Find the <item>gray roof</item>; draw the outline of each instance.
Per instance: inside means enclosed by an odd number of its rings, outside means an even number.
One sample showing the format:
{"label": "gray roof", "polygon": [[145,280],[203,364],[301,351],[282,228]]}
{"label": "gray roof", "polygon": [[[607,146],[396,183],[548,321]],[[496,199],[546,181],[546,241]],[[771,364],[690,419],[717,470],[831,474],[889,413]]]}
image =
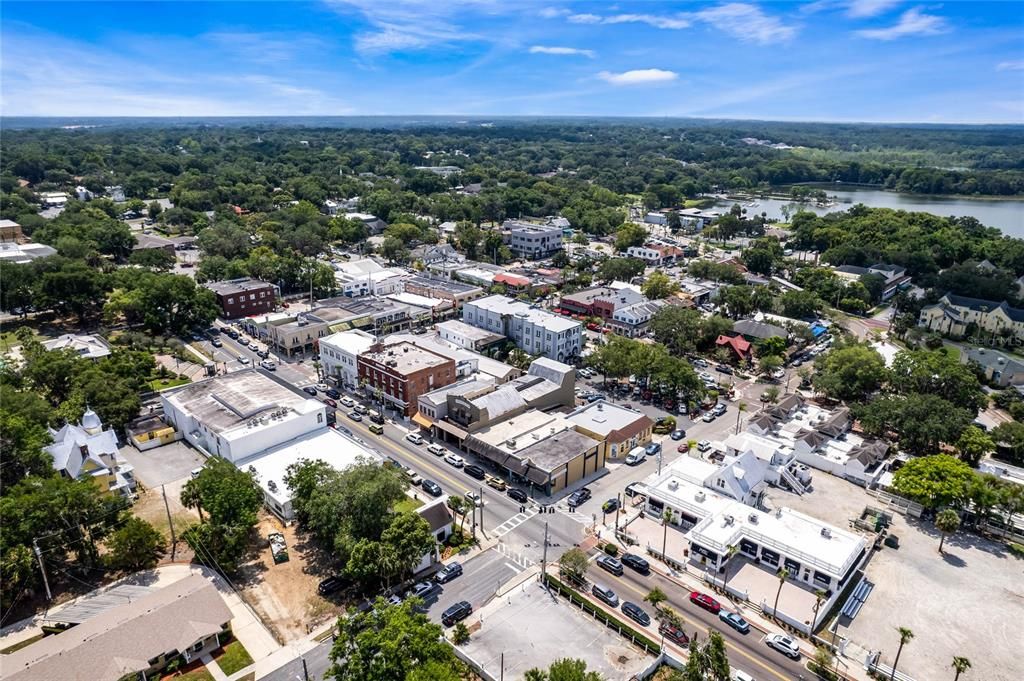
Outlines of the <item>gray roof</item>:
{"label": "gray roof", "polygon": [[851,265],[842,265],[834,268],[836,272],[840,272],[853,275],[860,276],[868,273],[868,268]]}
{"label": "gray roof", "polygon": [[133,250],[140,250],[161,248],[174,247],[174,242],[167,238],[153,234],[138,234],[136,237],[136,243],[133,247]]}
{"label": "gray roof", "polygon": [[487,412],[489,419],[493,421],[504,415],[526,406],[526,401],[514,385],[508,385],[494,391],[471,400],[476,407]]}
{"label": "gray roof", "polygon": [[[111,465],[102,460],[101,456],[111,457],[117,454],[119,448],[116,433],[112,430],[104,430],[92,435],[79,425],[66,424],[58,430],[49,430],[54,443],[46,447],[46,451],[52,456],[55,470],[66,472],[71,478],[77,478],[84,467],[86,461],[91,460],[98,468],[108,469]],[[85,453],[81,450],[85,446]]]}
{"label": "gray roof", "polygon": [[566,430],[555,434],[519,451],[516,456],[525,465],[528,461],[531,468],[539,469],[549,475],[557,471],[557,469],[598,445],[598,441],[574,430]]}
{"label": "gray roof", "polygon": [[213,432],[222,432],[248,420],[260,413],[284,407],[296,408],[312,398],[255,368],[234,372],[182,387],[164,394],[167,401],[185,411]]}
{"label": "gray roof", "polygon": [[961,296],[948,293],[939,302],[947,301],[951,306],[962,307],[981,312],[991,312],[998,308],[1002,310],[1011,320],[1015,321],[1024,322],[1024,309],[1013,308],[1005,301],[998,303],[992,301]]}
{"label": "gray roof", "polygon": [[967,348],[965,354],[966,361],[973,361],[983,367],[996,369],[1004,373],[1008,371],[1013,373],[1024,372],[1024,363],[1011,358],[1004,354],[994,350],[981,348]]}
{"label": "gray roof", "polygon": [[575,371],[572,366],[544,357],[539,357],[532,362],[528,370],[528,374],[546,379],[558,385],[561,385],[565,377]]}
{"label": "gray roof", "polygon": [[741,320],[734,323],[733,327],[734,331],[744,336],[750,336],[755,338],[764,339],[775,337],[787,338],[789,333],[786,329],[775,325],[749,320]]}
{"label": "gray roof", "polygon": [[218,633],[231,621],[232,615],[215,586],[203,576],[193,575],[124,605],[103,612],[59,634],[50,636],[4,657],[4,681],[116,681],[129,674],[150,669],[150,659],[171,651],[183,651],[203,639]]}
{"label": "gray roof", "polygon": [[206,288],[219,295],[233,295],[247,292],[260,290],[272,286],[272,284],[256,279],[246,277],[230,280],[211,282],[204,284]]}

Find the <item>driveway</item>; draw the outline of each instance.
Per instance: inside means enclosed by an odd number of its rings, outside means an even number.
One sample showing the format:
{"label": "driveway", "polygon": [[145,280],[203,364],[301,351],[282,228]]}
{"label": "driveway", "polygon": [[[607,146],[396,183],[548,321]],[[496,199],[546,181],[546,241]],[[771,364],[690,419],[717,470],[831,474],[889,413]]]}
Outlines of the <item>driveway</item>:
{"label": "driveway", "polygon": [[145,486],[151,488],[188,478],[192,470],[205,464],[205,458],[199,451],[181,441],[177,441],[154,449],[141,452],[128,444],[119,450],[119,454],[135,468],[135,476]]}

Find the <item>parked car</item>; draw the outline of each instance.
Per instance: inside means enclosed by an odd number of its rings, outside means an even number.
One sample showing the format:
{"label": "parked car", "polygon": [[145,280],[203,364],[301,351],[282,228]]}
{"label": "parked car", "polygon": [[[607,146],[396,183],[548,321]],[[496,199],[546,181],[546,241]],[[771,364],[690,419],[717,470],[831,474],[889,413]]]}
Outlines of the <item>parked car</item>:
{"label": "parked car", "polygon": [[618,559],[607,555],[600,555],[596,560],[599,567],[617,576],[621,576],[624,572],[622,564]]}
{"label": "parked car", "polygon": [[703,453],[709,451],[712,447],[711,442],[707,440],[701,440],[698,444],[698,450]]}
{"label": "parked car", "polygon": [[406,440],[415,445],[422,445],[424,442],[422,436],[417,433],[410,433],[405,436]]}
{"label": "parked car", "polygon": [[268,371],[276,371],[276,364],[270,360],[265,359],[260,362],[260,366],[264,369]]}
{"label": "parked car", "polygon": [[423,479],[420,484],[421,488],[433,497],[439,497],[443,493],[441,487],[436,482],[427,479]]}
{"label": "parked car", "polygon": [[265,359],[269,358],[269,350],[263,349],[264,350],[260,350],[256,351],[257,356],[263,359]]}
{"label": "parked car", "polygon": [[418,598],[424,599],[428,596],[435,590],[436,586],[434,583],[425,581],[415,584],[410,593],[410,595]]}
{"label": "parked car", "polygon": [[479,507],[483,507],[483,502],[481,497],[479,493],[472,491],[467,491],[463,496],[474,506]]}
{"label": "parked car", "polygon": [[701,420],[706,423],[710,423],[714,421],[718,416],[712,411],[707,411],[703,416]]}
{"label": "parked car", "polygon": [[667,639],[681,647],[685,647],[689,645],[689,637],[683,630],[666,622],[662,622],[659,627],[659,632]]}
{"label": "parked car", "polygon": [[444,611],[441,619],[444,626],[451,626],[458,622],[467,618],[473,611],[472,605],[467,601],[460,601]]}
{"label": "parked car", "polygon": [[210,342],[213,347],[218,348],[222,347],[223,345],[222,341],[218,338],[212,338]]}
{"label": "parked car", "polygon": [[462,468],[465,462],[462,456],[452,453],[450,453],[444,457],[444,461],[449,464],[457,468]]}
{"label": "parked car", "polygon": [[714,368],[720,373],[729,375],[733,374],[733,369],[727,365],[719,364]]}
{"label": "parked car", "polygon": [[800,649],[796,642],[791,638],[783,634],[772,634],[767,636],[765,640],[768,646],[795,660],[800,659]]}
{"label": "parked car", "polygon": [[332,594],[342,589],[346,583],[345,579],[341,576],[335,575],[322,580],[318,585],[317,591],[320,596],[327,596]]}
{"label": "parked car", "polygon": [[618,607],[620,601],[615,592],[611,589],[595,583],[592,586],[591,593],[597,598],[613,608]]}
{"label": "parked car", "polygon": [[440,584],[444,584],[463,574],[463,566],[458,562],[453,562],[444,566],[435,576],[435,581]]}
{"label": "parked car", "polygon": [[348,418],[354,421],[358,422],[362,422],[362,417],[358,412],[353,411],[347,413]]}
{"label": "parked car", "polygon": [[690,592],[689,600],[696,605],[705,609],[717,615],[721,610],[721,606],[719,602],[710,596],[706,594],[696,591]]}
{"label": "parked car", "polygon": [[355,401],[351,397],[347,396],[342,396],[339,401],[347,408],[351,408],[355,406]]}
{"label": "parked car", "polygon": [[315,387],[309,386],[305,386],[302,390],[306,393],[312,396],[317,396],[318,392]]}
{"label": "parked car", "polygon": [[640,450],[639,454],[634,450],[629,453],[625,459],[625,463],[630,466],[635,465],[642,463],[645,459],[645,455],[642,448],[636,448]]}
{"label": "parked car", "polygon": [[621,557],[621,562],[625,565],[640,573],[645,575],[650,573],[650,565],[646,560],[635,554],[627,553]]}
{"label": "parked car", "polygon": [[613,498],[608,500],[602,505],[602,509],[603,513],[612,513],[618,510],[620,505],[617,498]]}
{"label": "parked car", "polygon": [[630,618],[643,626],[649,626],[651,622],[650,616],[639,606],[631,602],[624,602],[622,605],[622,612]]}
{"label": "parked car", "polygon": [[335,400],[339,400],[341,397],[341,393],[337,390],[333,388],[330,388],[324,392],[328,397]]}
{"label": "parked car", "polygon": [[750,625],[743,617],[736,613],[723,610],[719,612],[719,618],[737,631],[744,634],[748,633],[750,630]]}
{"label": "parked car", "polygon": [[496,476],[487,475],[485,479],[487,485],[496,490],[501,491],[505,491],[507,488],[507,483],[502,479]]}
{"label": "parked car", "polygon": [[254,352],[260,350],[260,346],[256,343],[252,342],[248,344],[248,348]]}
{"label": "parked car", "polygon": [[506,493],[508,497],[520,503],[526,503],[528,500],[528,495],[520,489],[513,487],[509,487]]}
{"label": "parked car", "polygon": [[754,677],[740,670],[736,669],[732,669],[730,679],[730,681],[755,681]]}
{"label": "parked car", "polygon": [[727,409],[727,405],[723,403],[717,403],[713,409],[713,411],[716,415],[720,416],[726,413]]}
{"label": "parked car", "polygon": [[436,456],[444,456],[447,450],[443,446],[435,443],[428,446],[427,449],[430,453]]}
{"label": "parked car", "polygon": [[657,454],[662,451],[662,444],[655,442],[650,442],[645,447],[645,453],[649,456]]}
{"label": "parked car", "polygon": [[680,441],[686,437],[686,431],[682,429],[677,429],[671,433],[671,439],[675,441]]}
{"label": "parked car", "polygon": [[323,403],[333,408],[337,408],[337,403],[332,399],[328,398],[324,398]]}
{"label": "parked car", "polygon": [[422,479],[415,470],[410,467],[408,467],[403,470],[403,472],[409,481],[411,485],[416,486],[420,484]]}
{"label": "parked car", "polygon": [[486,473],[483,468],[474,464],[464,466],[463,470],[466,474],[475,479],[480,480],[484,480],[486,476]]}
{"label": "parked car", "polygon": [[368,414],[370,410],[364,405],[360,404],[356,404],[354,408],[355,411],[363,415]]}
{"label": "parked car", "polygon": [[580,505],[590,499],[592,495],[591,491],[588,488],[584,487],[572,493],[567,499],[567,503],[571,506],[575,507]]}

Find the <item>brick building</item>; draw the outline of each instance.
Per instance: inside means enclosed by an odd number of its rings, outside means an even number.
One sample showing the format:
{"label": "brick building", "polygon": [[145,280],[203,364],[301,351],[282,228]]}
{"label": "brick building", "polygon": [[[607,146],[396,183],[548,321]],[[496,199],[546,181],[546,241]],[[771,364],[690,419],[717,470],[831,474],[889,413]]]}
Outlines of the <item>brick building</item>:
{"label": "brick building", "polygon": [[417,346],[407,340],[387,345],[379,343],[358,357],[358,374],[360,382],[371,396],[379,397],[390,407],[399,411],[407,417],[412,417],[416,412],[420,395],[450,384],[456,380],[456,363],[452,359]]}
{"label": "brick building", "polygon": [[206,288],[213,292],[222,311],[222,317],[226,319],[232,319],[270,312],[276,308],[278,294],[278,290],[275,285],[252,278],[240,278],[226,281],[212,282],[205,284]]}

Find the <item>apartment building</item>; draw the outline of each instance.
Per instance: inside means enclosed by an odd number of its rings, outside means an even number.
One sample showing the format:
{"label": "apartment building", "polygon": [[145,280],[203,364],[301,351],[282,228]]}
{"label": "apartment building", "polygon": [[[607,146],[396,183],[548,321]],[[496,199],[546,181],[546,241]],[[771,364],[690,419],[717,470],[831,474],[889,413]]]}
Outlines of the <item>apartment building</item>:
{"label": "apartment building", "polygon": [[500,295],[494,295],[466,303],[463,307],[463,321],[473,326],[504,335],[515,343],[522,350],[532,355],[539,355],[561,362],[570,361],[579,355],[582,349],[582,324]]}
{"label": "apartment building", "polygon": [[503,229],[509,232],[509,248],[518,256],[533,259],[538,259],[550,256],[562,249],[562,242],[563,232],[562,228],[554,225],[542,225],[509,220],[503,224]]}
{"label": "apartment building", "polygon": [[277,285],[250,278],[240,278],[226,281],[210,282],[203,286],[214,293],[218,305],[221,309],[223,318],[232,319],[271,312],[276,308],[279,291]]}
{"label": "apartment building", "polygon": [[1007,334],[1017,339],[1024,339],[1024,309],[1013,308],[1006,301],[998,302],[959,296],[947,292],[937,303],[924,307],[920,313],[919,324],[933,331],[955,337],[966,336],[972,328],[990,334]]}
{"label": "apartment building", "polygon": [[378,343],[358,357],[358,377],[368,394],[379,398],[409,419],[416,413],[419,395],[452,383],[456,380],[456,363],[452,359],[417,346],[407,341],[387,344]]}

